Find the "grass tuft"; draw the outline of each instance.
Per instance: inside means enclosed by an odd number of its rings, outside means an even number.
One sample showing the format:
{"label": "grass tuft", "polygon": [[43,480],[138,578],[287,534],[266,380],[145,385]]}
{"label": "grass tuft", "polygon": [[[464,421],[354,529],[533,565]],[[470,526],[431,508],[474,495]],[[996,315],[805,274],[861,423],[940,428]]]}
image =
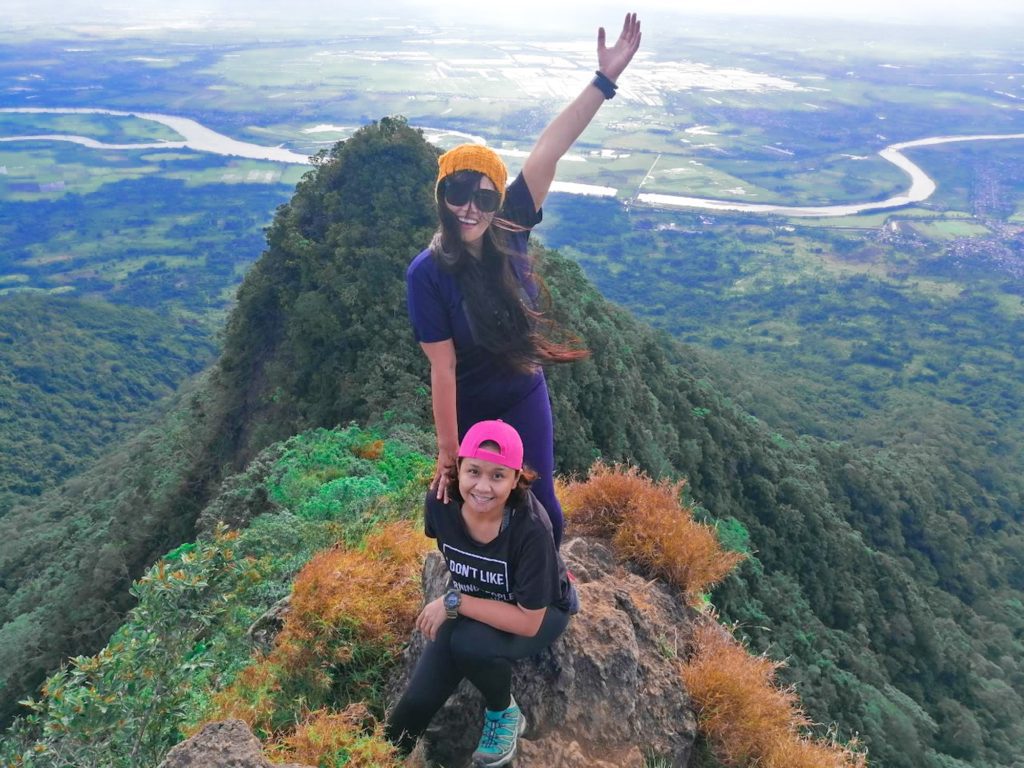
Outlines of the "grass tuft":
{"label": "grass tuft", "polygon": [[268,756],[276,762],[287,762],[326,768],[400,768],[402,761],[396,748],[385,739],[382,727],[362,704],[352,704],[340,713],[324,709],[313,712],[292,732],[268,750]]}
{"label": "grass tuft", "polygon": [[278,741],[310,713],[334,703],[366,702],[379,705],[381,684],[411,629],[422,601],[420,578],[422,559],[431,544],[411,522],[403,521],[387,525],[368,538],[363,548],[336,547],[319,553],[305,566],[294,581],[290,612],[271,652],[241,672],[233,684],[216,696],[204,722],[234,717],[244,720],[263,738]]}
{"label": "grass tuft", "polygon": [[697,603],[705,590],[725,577],[745,557],[742,553],[727,551],[720,544],[712,527],[695,522],[691,509],[679,502],[684,482],[654,481],[634,467],[610,466],[598,462],[591,469],[587,481],[562,483],[559,492],[569,529],[573,533],[610,539],[620,557],[638,564],[651,573],[678,588],[692,605]]}
{"label": "grass tuft", "polygon": [[833,741],[813,739],[803,735],[811,723],[801,710],[794,690],[778,686],[775,675],[781,664],[766,657],[752,655],[723,627],[708,619],[696,628],[693,640],[695,649],[692,657],[681,666],[681,676],[697,707],[699,725],[708,740],[717,759],[727,768],[754,765],[770,768],[865,768],[867,763],[864,754]]}

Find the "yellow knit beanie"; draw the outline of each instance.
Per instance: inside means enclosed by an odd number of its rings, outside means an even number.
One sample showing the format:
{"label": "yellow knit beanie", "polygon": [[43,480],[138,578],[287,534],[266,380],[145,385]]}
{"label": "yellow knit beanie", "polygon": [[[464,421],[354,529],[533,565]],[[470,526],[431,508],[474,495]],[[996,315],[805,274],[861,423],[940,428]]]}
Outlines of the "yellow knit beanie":
{"label": "yellow knit beanie", "polygon": [[454,173],[466,170],[478,172],[488,177],[492,182],[499,193],[503,203],[508,173],[506,166],[497,153],[487,147],[475,144],[462,144],[441,155],[438,161],[439,171],[437,182],[438,187],[444,178]]}

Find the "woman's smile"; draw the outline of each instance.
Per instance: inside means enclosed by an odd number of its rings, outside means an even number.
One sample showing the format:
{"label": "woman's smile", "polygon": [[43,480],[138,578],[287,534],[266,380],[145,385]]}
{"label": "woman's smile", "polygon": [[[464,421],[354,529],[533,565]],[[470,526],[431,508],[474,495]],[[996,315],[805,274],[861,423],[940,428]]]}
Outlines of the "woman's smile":
{"label": "woman's smile", "polygon": [[480,223],[480,219],[471,215],[457,216],[462,229],[466,230],[474,228]]}
{"label": "woman's smile", "polygon": [[500,514],[504,509],[506,503],[518,479],[518,472],[502,465],[481,459],[465,458],[460,462],[458,478],[460,495],[471,512],[478,514]]}
{"label": "woman's smile", "polygon": [[[467,245],[476,244],[481,241],[495,214],[480,212],[472,198],[462,206],[454,206],[446,201],[445,204],[459,222],[459,228],[462,241]],[[495,190],[495,185],[488,177],[482,176],[479,181],[478,189]]]}

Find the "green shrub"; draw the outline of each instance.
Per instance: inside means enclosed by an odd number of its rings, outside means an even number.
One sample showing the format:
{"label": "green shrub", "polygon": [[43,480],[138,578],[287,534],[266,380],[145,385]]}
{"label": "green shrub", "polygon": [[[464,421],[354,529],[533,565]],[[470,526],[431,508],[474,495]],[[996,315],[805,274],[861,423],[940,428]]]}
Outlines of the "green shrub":
{"label": "green shrub", "polygon": [[239,534],[222,531],[210,541],[178,548],[134,584],[132,591],[139,601],[126,623],[101,652],[91,657],[76,657],[43,685],[40,699],[23,702],[32,713],[19,722],[0,753],[6,766],[103,766],[107,768],[134,768],[140,765],[156,765],[168,747],[180,739],[179,725],[188,715],[193,685],[211,675],[217,663],[209,641],[209,630],[226,615],[244,608],[246,591],[261,578],[252,560],[236,558],[235,545]]}

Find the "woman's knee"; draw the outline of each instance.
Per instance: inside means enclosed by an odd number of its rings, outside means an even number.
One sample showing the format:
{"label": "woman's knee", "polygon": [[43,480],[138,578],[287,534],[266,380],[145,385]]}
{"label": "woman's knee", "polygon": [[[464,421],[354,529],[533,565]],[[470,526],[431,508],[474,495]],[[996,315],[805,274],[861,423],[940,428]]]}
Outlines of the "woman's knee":
{"label": "woman's knee", "polygon": [[416,688],[409,687],[405,690],[394,711],[409,716],[415,716],[425,712],[431,712],[437,705],[437,697],[433,691],[424,687]]}
{"label": "woman's knee", "polygon": [[505,640],[503,632],[481,622],[465,619],[459,619],[451,634],[450,643],[450,651],[453,658],[459,661],[467,661],[476,663],[494,660],[502,657]]}

